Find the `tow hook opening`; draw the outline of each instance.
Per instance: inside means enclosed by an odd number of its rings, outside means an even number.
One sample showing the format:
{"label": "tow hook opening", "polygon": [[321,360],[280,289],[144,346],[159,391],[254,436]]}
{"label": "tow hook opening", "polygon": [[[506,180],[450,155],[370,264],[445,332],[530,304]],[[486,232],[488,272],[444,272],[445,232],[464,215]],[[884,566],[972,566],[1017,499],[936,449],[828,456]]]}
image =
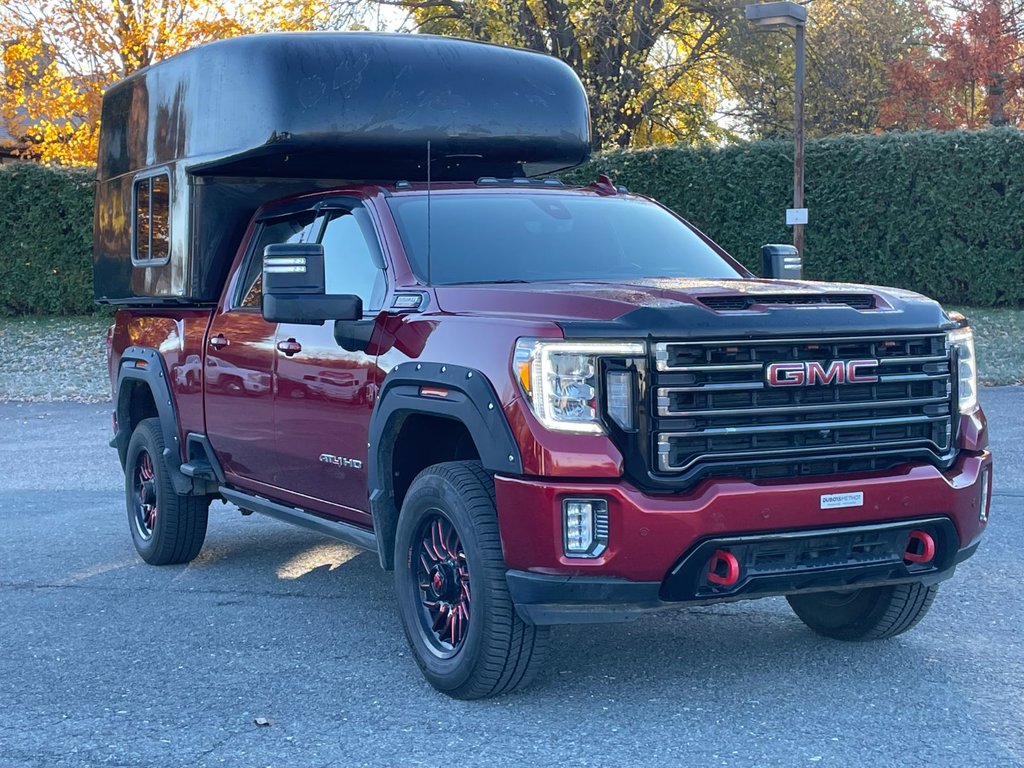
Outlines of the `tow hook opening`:
{"label": "tow hook opening", "polygon": [[738,583],[740,576],[740,567],[739,562],[735,555],[726,550],[716,550],[709,559],[707,575],[707,580],[713,584],[724,587],[731,587]]}
{"label": "tow hook opening", "polygon": [[904,561],[909,563],[918,564],[924,564],[929,563],[934,559],[936,551],[936,546],[934,538],[927,532],[920,530],[915,530],[910,533],[904,556]]}

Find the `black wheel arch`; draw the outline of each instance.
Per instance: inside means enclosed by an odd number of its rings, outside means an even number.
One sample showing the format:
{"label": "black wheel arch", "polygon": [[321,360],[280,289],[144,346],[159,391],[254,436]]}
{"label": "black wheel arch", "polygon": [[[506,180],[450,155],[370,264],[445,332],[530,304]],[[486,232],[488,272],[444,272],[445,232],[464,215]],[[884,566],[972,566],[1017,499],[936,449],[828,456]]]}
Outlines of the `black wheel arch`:
{"label": "black wheel arch", "polygon": [[[119,430],[110,444],[117,449],[121,463],[124,468],[131,435],[141,418],[158,417],[165,446],[162,457],[169,472],[170,480],[177,494],[194,494],[193,480],[181,472],[182,451],[178,428],[178,416],[172,395],[162,356],[156,349],[139,346],[129,346],[121,355],[114,394],[115,414]],[[146,393],[152,400],[146,400]],[[140,399],[143,404],[140,411]]]}
{"label": "black wheel arch", "polygon": [[[381,565],[387,570],[393,569],[395,533],[401,500],[396,488],[394,469],[397,439],[410,416],[418,415],[448,419],[458,423],[468,432],[484,469],[491,473],[522,474],[521,454],[494,388],[485,375],[475,369],[456,365],[416,361],[399,364],[388,373],[381,385],[371,417],[368,442],[368,476],[369,498]],[[446,392],[445,396],[422,393],[423,387]],[[437,462],[449,460],[452,456],[437,456]]]}

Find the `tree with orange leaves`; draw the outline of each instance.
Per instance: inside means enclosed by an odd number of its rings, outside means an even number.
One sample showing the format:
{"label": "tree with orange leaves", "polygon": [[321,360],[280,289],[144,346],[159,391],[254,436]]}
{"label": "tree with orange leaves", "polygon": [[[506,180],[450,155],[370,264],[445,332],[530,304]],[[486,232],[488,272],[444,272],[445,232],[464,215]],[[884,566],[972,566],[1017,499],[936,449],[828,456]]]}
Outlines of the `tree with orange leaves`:
{"label": "tree with orange leaves", "polygon": [[7,0],[0,24],[5,89],[0,114],[12,136],[18,137],[27,145],[23,154],[49,164],[86,165],[95,163],[102,91],[112,83],[138,69],[196,45],[221,38],[259,31],[309,29],[318,26],[329,12],[325,0],[243,0],[236,2],[193,0]]}
{"label": "tree with orange leaves", "polygon": [[1024,0],[949,0],[920,4],[927,24],[925,43],[890,68],[890,94],[883,105],[879,120],[879,127],[909,130],[928,128],[943,130],[958,128],[976,129],[991,125],[1013,125],[1024,128]]}

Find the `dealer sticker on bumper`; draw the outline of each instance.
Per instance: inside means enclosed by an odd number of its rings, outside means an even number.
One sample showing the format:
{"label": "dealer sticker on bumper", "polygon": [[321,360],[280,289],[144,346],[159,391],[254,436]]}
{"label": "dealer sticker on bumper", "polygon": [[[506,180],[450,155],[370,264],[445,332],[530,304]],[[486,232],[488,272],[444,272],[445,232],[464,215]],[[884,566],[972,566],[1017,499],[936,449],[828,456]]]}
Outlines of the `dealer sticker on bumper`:
{"label": "dealer sticker on bumper", "polygon": [[830,509],[863,506],[864,500],[863,492],[852,492],[850,493],[824,494],[820,498],[820,509]]}

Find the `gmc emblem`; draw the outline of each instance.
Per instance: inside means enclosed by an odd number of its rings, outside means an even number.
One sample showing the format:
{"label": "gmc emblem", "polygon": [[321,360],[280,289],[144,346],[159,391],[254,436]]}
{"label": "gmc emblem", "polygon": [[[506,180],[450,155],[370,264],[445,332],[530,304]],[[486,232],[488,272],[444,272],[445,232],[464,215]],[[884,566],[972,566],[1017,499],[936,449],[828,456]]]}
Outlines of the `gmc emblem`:
{"label": "gmc emblem", "polygon": [[765,367],[765,377],[767,384],[772,387],[825,385],[836,384],[874,383],[879,381],[877,374],[864,372],[868,369],[876,369],[879,363],[874,359],[859,359],[847,361],[834,360],[826,366],[817,362],[772,363]]}

